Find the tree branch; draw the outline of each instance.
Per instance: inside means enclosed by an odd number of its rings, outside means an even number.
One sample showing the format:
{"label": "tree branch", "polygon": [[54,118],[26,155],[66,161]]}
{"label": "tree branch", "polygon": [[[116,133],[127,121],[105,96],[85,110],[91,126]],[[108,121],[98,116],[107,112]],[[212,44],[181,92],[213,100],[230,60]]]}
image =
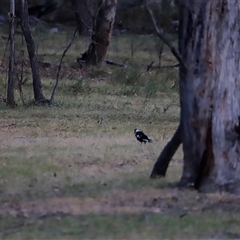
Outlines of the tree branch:
{"label": "tree branch", "polygon": [[166,38],[162,29],[158,27],[157,22],[155,18],[154,14],[151,9],[150,9],[148,4],[148,0],[143,0],[144,5],[145,9],[149,15],[153,24],[155,31],[158,36],[170,49],[172,53],[176,58],[185,71],[187,70],[186,66],[179,53],[177,50],[167,38]]}
{"label": "tree branch", "polygon": [[178,127],[178,128],[172,138],[167,144],[162,151],[155,164],[151,173],[150,178],[154,179],[160,177],[165,177],[168,166],[173,156],[177,150],[179,146],[182,142],[181,131],[181,123]]}
{"label": "tree branch", "polygon": [[62,65],[63,60],[67,52],[71,46],[73,42],[76,37],[76,35],[78,31],[78,28],[80,27],[77,27],[74,32],[73,36],[71,40],[65,49],[60,60],[60,64],[59,64],[56,78],[56,82],[52,92],[50,100],[50,104],[52,104],[54,100],[55,93],[59,82],[59,77]]}

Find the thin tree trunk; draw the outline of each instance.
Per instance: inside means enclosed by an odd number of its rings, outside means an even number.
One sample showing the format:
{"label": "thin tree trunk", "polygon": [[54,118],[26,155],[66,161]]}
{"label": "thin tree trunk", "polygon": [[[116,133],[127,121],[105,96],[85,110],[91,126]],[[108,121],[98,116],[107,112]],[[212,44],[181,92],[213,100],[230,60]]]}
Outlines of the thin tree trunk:
{"label": "thin tree trunk", "polygon": [[15,44],[14,40],[15,32],[15,0],[11,0],[10,3],[9,22],[9,32],[10,48],[9,61],[8,76],[7,95],[7,100],[6,100],[8,105],[13,106],[15,105],[14,94],[14,71],[15,53]]}
{"label": "thin tree trunk", "polygon": [[31,67],[33,80],[33,84],[34,98],[36,102],[40,102],[45,101],[45,98],[42,91],[42,85],[39,70],[34,40],[31,33],[29,25],[29,21],[28,10],[27,1],[25,0],[21,0],[21,26],[25,40],[27,44],[27,48]]}
{"label": "thin tree trunk", "polygon": [[181,56],[187,68],[187,72],[180,65],[180,92],[182,135],[184,158],[184,166],[181,181],[181,186],[193,186],[198,189],[210,191],[222,190],[240,194],[240,133],[239,129],[240,107],[240,36],[240,2],[237,0],[203,0],[199,1],[185,0],[179,0],[180,8],[179,45]]}
{"label": "thin tree trunk", "polygon": [[154,179],[160,177],[165,177],[168,166],[174,154],[177,150],[182,141],[181,138],[181,123],[172,138],[164,148],[161,153],[156,162],[151,173],[150,178]]}
{"label": "thin tree trunk", "polygon": [[87,65],[101,65],[105,63],[105,59],[107,52],[108,47],[110,43],[111,36],[115,17],[116,10],[117,0],[103,0],[100,5],[99,8],[97,15],[96,21],[92,37],[92,42],[89,47],[89,48],[85,54],[85,60]]}

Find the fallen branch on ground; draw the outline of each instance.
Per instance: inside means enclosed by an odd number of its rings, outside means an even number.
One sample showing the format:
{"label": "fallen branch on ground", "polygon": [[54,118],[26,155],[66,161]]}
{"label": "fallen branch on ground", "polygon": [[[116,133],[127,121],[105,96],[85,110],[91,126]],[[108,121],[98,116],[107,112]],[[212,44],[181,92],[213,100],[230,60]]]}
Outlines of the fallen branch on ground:
{"label": "fallen branch on ground", "polygon": [[[105,60],[105,63],[111,65],[122,67],[127,68],[125,67],[129,67],[128,66],[122,63],[119,63],[112,60]],[[85,64],[85,58],[84,60],[85,53],[84,55],[83,53],[81,58],[79,57],[77,58],[77,62],[79,63],[81,67],[83,67],[82,64]]]}

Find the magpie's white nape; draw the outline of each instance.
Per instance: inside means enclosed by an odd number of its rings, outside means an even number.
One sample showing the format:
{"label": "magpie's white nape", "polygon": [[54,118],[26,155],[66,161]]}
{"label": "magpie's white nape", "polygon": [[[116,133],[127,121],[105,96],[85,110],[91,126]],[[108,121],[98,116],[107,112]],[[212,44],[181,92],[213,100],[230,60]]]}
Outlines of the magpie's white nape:
{"label": "magpie's white nape", "polygon": [[149,139],[147,135],[143,133],[144,132],[138,129],[135,129],[134,132],[136,138],[139,142],[147,144],[145,143],[147,142],[151,143],[152,141],[153,140]]}

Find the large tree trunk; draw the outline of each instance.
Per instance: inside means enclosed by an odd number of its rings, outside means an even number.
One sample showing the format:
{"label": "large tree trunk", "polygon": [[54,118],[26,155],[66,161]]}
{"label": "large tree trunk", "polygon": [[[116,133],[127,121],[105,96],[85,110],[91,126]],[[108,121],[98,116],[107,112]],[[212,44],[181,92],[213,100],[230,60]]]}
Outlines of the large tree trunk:
{"label": "large tree trunk", "polygon": [[84,59],[85,60],[87,65],[101,65],[105,62],[105,58],[107,53],[108,45],[109,47],[115,16],[116,10],[117,0],[102,0],[99,5],[97,14],[96,21],[94,24],[93,34],[92,37],[92,41],[89,47],[89,48],[85,54]]}
{"label": "large tree trunk", "polygon": [[181,181],[181,186],[190,186],[207,191],[212,191],[221,190],[236,193],[240,193],[240,123],[240,52],[240,0],[203,0],[199,1],[185,0],[179,0],[180,8],[179,49],[188,71],[180,67],[180,92],[182,135],[184,158],[184,166]]}
{"label": "large tree trunk", "polygon": [[31,33],[29,25],[29,23],[28,8],[26,0],[21,0],[21,26],[25,40],[27,44],[27,48],[31,67],[33,80],[33,84],[34,98],[36,102],[40,102],[45,101],[45,98],[42,92],[42,85],[39,70],[34,40]]}

